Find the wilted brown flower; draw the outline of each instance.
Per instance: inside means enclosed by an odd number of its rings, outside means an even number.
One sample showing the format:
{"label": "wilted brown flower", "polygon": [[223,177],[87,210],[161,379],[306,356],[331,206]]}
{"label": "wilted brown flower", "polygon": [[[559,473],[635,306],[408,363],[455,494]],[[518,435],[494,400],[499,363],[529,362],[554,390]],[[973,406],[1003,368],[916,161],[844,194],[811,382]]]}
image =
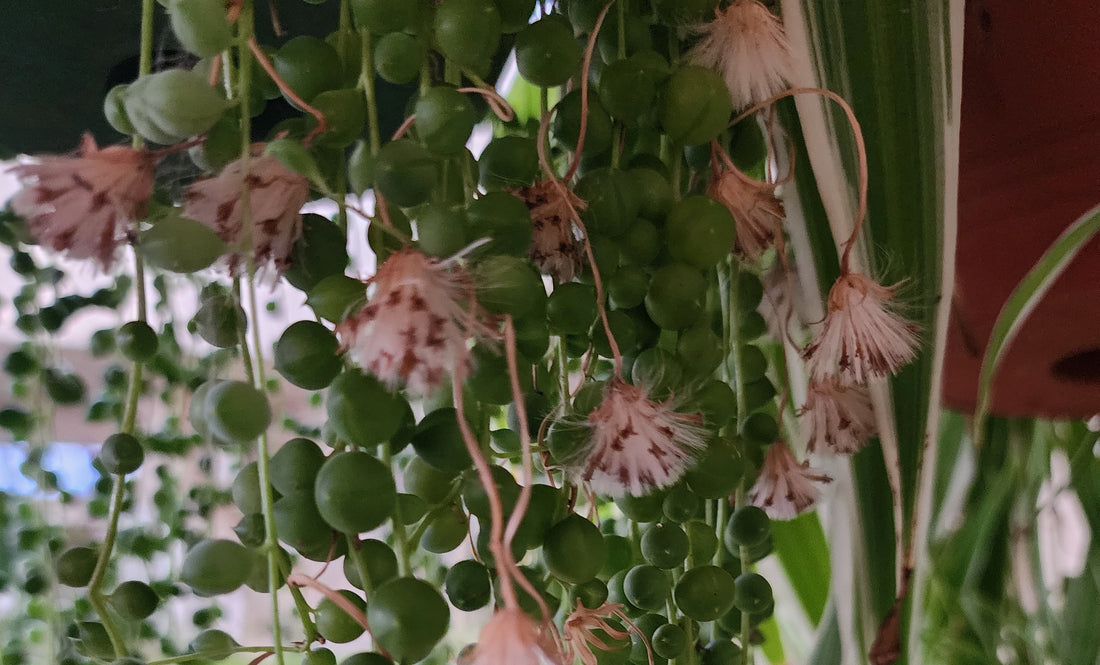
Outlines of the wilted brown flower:
{"label": "wilted brown flower", "polygon": [[528,207],[532,221],[532,242],[528,255],[542,273],[551,275],[560,283],[572,281],[581,266],[581,246],[575,235],[572,210],[582,211],[586,204],[569,189],[556,187],[552,180],[542,180],[533,185],[513,191]]}

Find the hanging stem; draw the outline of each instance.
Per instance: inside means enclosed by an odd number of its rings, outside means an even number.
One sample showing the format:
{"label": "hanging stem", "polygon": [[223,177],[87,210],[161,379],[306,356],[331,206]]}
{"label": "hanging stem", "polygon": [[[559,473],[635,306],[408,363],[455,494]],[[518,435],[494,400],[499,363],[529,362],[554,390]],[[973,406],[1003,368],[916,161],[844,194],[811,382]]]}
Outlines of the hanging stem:
{"label": "hanging stem", "polygon": [[372,156],[377,154],[381,146],[379,120],[377,104],[374,71],[372,35],[368,29],[362,27],[359,31],[361,42],[361,68],[359,84],[363,88],[367,106],[369,142]]}
{"label": "hanging stem", "polygon": [[[722,298],[724,343],[730,354],[723,362],[722,367],[728,384],[732,382],[737,402],[736,432],[741,433],[747,416],[738,325],[734,318],[739,315],[739,291],[738,286],[740,271],[735,261],[728,258],[725,267],[726,275],[719,275],[719,285]],[[751,665],[753,656],[751,647],[748,641],[751,630],[751,615],[743,612],[741,630],[742,665]],[[747,572],[749,566],[750,554],[746,547],[740,547],[739,556],[743,572]],[[745,490],[743,479],[736,491],[736,507],[745,505]]]}
{"label": "hanging stem", "polygon": [[[408,537],[399,500],[395,505],[391,520],[393,529],[393,534],[398,556],[398,571],[400,576],[406,576],[411,573],[410,556],[408,545]],[[389,442],[382,446],[382,462],[388,467],[392,467],[392,446]]]}
{"label": "hanging stem", "polygon": [[[123,638],[107,608],[102,589],[117,537],[119,523],[125,492],[125,475],[116,475],[110,502],[107,528],[88,587],[88,601],[101,620],[117,659],[127,655],[127,649]],[[133,434],[142,382],[143,363],[134,362],[131,369],[120,429],[120,433]],[[141,37],[139,55],[139,76],[150,74],[152,66],[154,0],[142,0]],[[137,311],[137,320],[144,322],[147,318],[147,308],[143,257],[135,244],[134,250]],[[132,140],[132,148],[139,149],[144,146],[143,139],[136,133]]]}

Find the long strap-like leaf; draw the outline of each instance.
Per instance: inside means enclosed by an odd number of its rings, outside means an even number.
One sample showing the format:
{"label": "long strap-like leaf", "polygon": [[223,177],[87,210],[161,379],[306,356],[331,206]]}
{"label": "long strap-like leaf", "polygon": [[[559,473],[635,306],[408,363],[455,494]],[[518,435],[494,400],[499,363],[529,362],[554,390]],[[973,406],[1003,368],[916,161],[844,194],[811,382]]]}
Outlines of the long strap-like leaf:
{"label": "long strap-like leaf", "polygon": [[973,424],[973,439],[976,445],[981,444],[985,421],[991,404],[993,384],[999,366],[1017,333],[1050,288],[1085,244],[1100,231],[1100,204],[1086,213],[1061,234],[1020,282],[1002,308],[995,323],[982,363],[979,376],[977,400]]}

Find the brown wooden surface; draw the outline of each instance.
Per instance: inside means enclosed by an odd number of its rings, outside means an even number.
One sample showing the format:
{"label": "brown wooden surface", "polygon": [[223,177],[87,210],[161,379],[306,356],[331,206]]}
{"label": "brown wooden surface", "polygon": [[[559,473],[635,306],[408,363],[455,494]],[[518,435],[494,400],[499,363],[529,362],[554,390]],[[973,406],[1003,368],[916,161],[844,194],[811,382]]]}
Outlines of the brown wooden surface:
{"label": "brown wooden surface", "polygon": [[[974,406],[979,362],[997,314],[1013,288],[1055,238],[1078,217],[1100,202],[1100,6],[1089,0],[1065,0],[1055,3],[1021,2],[1017,0],[982,0],[967,2],[962,110],[957,289],[950,326],[945,377],[945,401],[949,406],[969,410]],[[1030,318],[1011,347],[996,381],[992,410],[998,414],[1084,417],[1100,413],[1100,241],[1085,247]]]}

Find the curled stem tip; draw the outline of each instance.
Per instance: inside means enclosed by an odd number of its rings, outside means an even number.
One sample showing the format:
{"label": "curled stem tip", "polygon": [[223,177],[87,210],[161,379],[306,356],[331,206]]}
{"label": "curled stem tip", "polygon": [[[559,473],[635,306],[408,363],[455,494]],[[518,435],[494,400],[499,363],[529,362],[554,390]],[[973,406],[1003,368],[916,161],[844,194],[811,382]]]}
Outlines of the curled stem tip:
{"label": "curled stem tip", "polygon": [[858,210],[854,227],[849,237],[842,245],[841,258],[841,273],[850,273],[850,255],[862,229],[867,209],[868,167],[866,146],[861,127],[849,103],[841,96],[833,91],[821,88],[804,87],[806,88],[792,88],[777,94],[743,111],[730,122],[728,126],[732,126],[753,114],[782,99],[802,95],[818,95],[828,98],[841,107],[852,130],[857,149],[859,187],[859,199]]}

